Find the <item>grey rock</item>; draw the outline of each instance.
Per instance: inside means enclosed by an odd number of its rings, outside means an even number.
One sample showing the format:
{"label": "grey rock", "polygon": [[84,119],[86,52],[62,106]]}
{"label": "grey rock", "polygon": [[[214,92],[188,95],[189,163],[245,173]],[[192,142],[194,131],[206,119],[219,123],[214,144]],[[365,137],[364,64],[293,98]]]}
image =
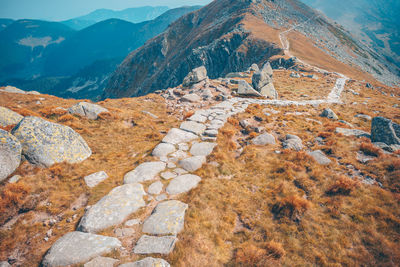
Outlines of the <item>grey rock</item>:
{"label": "grey rock", "polygon": [[245,129],[250,126],[250,122],[247,120],[240,120],[239,125],[243,128]]}
{"label": "grey rock", "polygon": [[371,116],[363,114],[358,114],[354,117],[359,118],[367,121],[371,121],[372,120]]}
{"label": "grey rock", "polygon": [[327,108],[325,109],[324,109],[322,113],[321,112],[320,117],[324,117],[334,120],[338,120],[338,117],[331,109]]}
{"label": "grey rock", "polygon": [[103,236],[80,232],[70,232],[65,235],[56,241],[46,254],[42,262],[43,267],[51,267],[66,266],[86,262],[100,255],[112,252],[115,249],[121,247],[121,242],[115,238]]}
{"label": "grey rock", "polygon": [[187,158],[189,157],[188,153],[184,151],[180,150],[177,151],[171,154],[170,155],[169,161],[174,162],[176,162],[182,159]]}
{"label": "grey rock", "polygon": [[88,261],[85,265],[84,263],[84,267],[112,267],[119,262],[119,260],[111,258],[105,257],[97,257],[95,258],[89,262]]}
{"label": "grey rock", "polygon": [[178,144],[178,149],[182,151],[188,151],[189,149],[189,145],[186,143],[180,143],[182,144]]}
{"label": "grey rock", "polygon": [[96,186],[103,181],[108,178],[108,174],[103,171],[101,171],[84,177],[85,183],[86,183],[88,187],[92,188]]}
{"label": "grey rock", "polygon": [[167,187],[166,190],[168,194],[172,195],[179,194],[187,192],[196,187],[201,180],[202,179],[198,176],[189,174],[185,174],[177,177],[173,179]]}
{"label": "grey rock", "polygon": [[380,142],[384,143],[388,145],[400,145],[400,125],[395,123],[388,119],[383,117],[376,117],[372,119],[371,134],[371,138],[372,142]]}
{"label": "grey rock", "polygon": [[99,114],[102,113],[106,113],[110,112],[107,109],[100,106],[99,105],[86,102],[80,102],[73,106],[68,109],[68,112],[72,114],[76,114],[93,120],[97,119]]}
{"label": "grey rock", "polygon": [[253,63],[249,69],[249,71],[253,71],[256,72],[260,70],[257,64],[254,63],[254,65]]}
{"label": "grey rock", "polygon": [[199,135],[203,133],[206,129],[206,127],[204,124],[192,121],[185,121],[180,125],[180,129],[193,133]]}
{"label": "grey rock", "polygon": [[278,98],[278,94],[272,82],[262,87],[260,90],[261,95],[262,95],[269,98],[273,99],[277,99]]}
{"label": "grey rock", "polygon": [[159,181],[156,182],[150,185],[148,189],[148,193],[152,195],[157,195],[161,193],[159,192],[161,192],[163,188],[163,184]]}
{"label": "grey rock", "polygon": [[134,254],[168,254],[172,252],[178,239],[174,236],[165,236],[159,237],[153,236],[143,235],[139,240],[133,250]]}
{"label": "grey rock", "polygon": [[1,90],[8,93],[12,93],[25,94],[26,92],[22,90],[12,86],[7,86],[3,89]]}
{"label": "grey rock", "polygon": [[78,163],[86,159],[91,156],[91,150],[87,144],[81,136],[69,127],[47,121],[37,117],[25,117],[12,131],[12,133],[20,142],[22,146],[22,154],[33,164],[42,165],[48,167],[56,163],[64,162],[65,161],[69,163]]}
{"label": "grey rock", "polygon": [[302,143],[302,140],[297,136],[288,134],[283,142],[283,148],[286,149],[292,149],[296,151],[301,151],[304,147]]}
{"label": "grey rock", "polygon": [[331,160],[327,157],[326,156],[321,150],[317,150],[315,151],[306,153],[309,155],[314,158],[314,160],[318,162],[319,164],[323,165],[327,165],[331,163]]}
{"label": "grey rock", "polygon": [[194,93],[190,94],[188,94],[183,96],[181,99],[181,101],[185,102],[189,102],[196,103],[201,101],[201,97],[198,95]]}
{"label": "grey rock", "polygon": [[11,267],[11,266],[7,261],[4,261],[0,262],[0,267]]}
{"label": "grey rock", "polygon": [[167,199],[167,195],[166,194],[163,194],[156,196],[156,198],[157,201],[162,201]]}
{"label": "grey rock", "polygon": [[114,231],[115,235],[120,238],[123,237],[131,236],[135,233],[134,229],[130,228],[116,228]]}
{"label": "grey rock", "polygon": [[195,156],[188,158],[181,160],[180,160],[178,164],[184,169],[190,172],[193,172],[197,170],[202,167],[202,166],[206,161],[206,157],[204,156]]}
{"label": "grey rock", "polygon": [[257,96],[261,96],[261,94],[249,85],[246,81],[242,80],[241,79],[238,83],[239,85],[238,90],[238,94],[240,95]]}
{"label": "grey rock", "polygon": [[194,156],[206,156],[210,155],[217,144],[216,143],[206,142],[200,142],[202,143],[197,143],[193,145],[190,151],[190,153]]}
{"label": "grey rock", "polygon": [[15,125],[19,123],[23,118],[23,116],[9,109],[4,107],[0,107],[0,126],[5,127],[11,125]]}
{"label": "grey rock", "polygon": [[124,177],[124,182],[125,184],[141,182],[152,180],[162,171],[166,169],[166,163],[164,162],[159,161],[157,162],[146,162],[141,164],[132,171],[127,173]]}
{"label": "grey rock", "polygon": [[252,142],[255,145],[259,145],[264,146],[262,145],[272,144],[270,145],[276,144],[276,141],[274,136],[270,134],[266,133],[258,136],[253,139]]}
{"label": "grey rock", "polygon": [[239,72],[231,72],[233,73],[229,73],[224,77],[227,78],[249,78],[249,76],[250,75]]}
{"label": "grey rock", "polygon": [[182,85],[185,87],[187,87],[205,80],[208,78],[207,75],[207,70],[204,66],[200,66],[200,67],[193,69],[184,79]]}
{"label": "grey rock", "polygon": [[88,209],[78,225],[78,230],[84,232],[95,233],[109,227],[122,223],[130,215],[135,212],[141,207],[146,206],[142,196],[146,195],[141,184],[134,183],[121,186],[115,188],[107,195],[94,205]]}
{"label": "grey rock", "polygon": [[200,114],[194,113],[196,114],[192,115],[189,119],[188,117],[188,120],[197,122],[202,123],[206,122],[207,121],[207,117]]}
{"label": "grey rock", "polygon": [[168,143],[176,145],[177,144],[181,143],[185,143],[190,142],[198,138],[198,136],[194,134],[180,129],[174,128],[172,128],[164,138],[162,141],[165,143]]}
{"label": "grey rock", "polygon": [[19,175],[15,175],[11,177],[8,182],[11,183],[17,183],[22,177]]}
{"label": "grey rock", "polygon": [[144,221],[142,231],[145,233],[155,235],[176,235],[182,231],[184,226],[184,218],[188,205],[182,202],[175,200],[170,200],[158,204],[154,210],[152,214],[148,219]]}
{"label": "grey rock", "polygon": [[364,131],[356,129],[338,128],[336,128],[335,131],[335,133],[343,134],[344,136],[348,136],[365,137],[369,138],[371,137],[370,134]]}
{"label": "grey rock", "polygon": [[252,84],[255,89],[260,92],[261,88],[262,88],[273,81],[272,80],[273,71],[271,67],[269,62],[267,62],[262,68],[262,69],[254,73],[252,79]]}
{"label": "grey rock", "polygon": [[176,151],[176,149],[174,145],[173,144],[163,143],[159,143],[154,149],[152,153],[153,156],[158,157],[164,157]]}
{"label": "grey rock", "polygon": [[121,267],[170,267],[170,264],[164,260],[159,258],[157,258],[147,257],[147,258],[131,263],[126,263],[118,266]]}
{"label": "grey rock", "polygon": [[189,172],[181,168],[177,168],[173,170],[175,171],[174,172],[179,175],[187,174]]}
{"label": "grey rock", "polygon": [[161,177],[166,180],[172,179],[178,176],[177,175],[177,174],[173,172],[168,172],[170,171],[161,173]]}
{"label": "grey rock", "polygon": [[0,129],[0,181],[2,181],[14,172],[18,167],[20,165],[22,148],[20,143],[17,138],[12,135],[6,131]]}
{"label": "grey rock", "polygon": [[217,137],[218,135],[218,130],[212,129],[210,130],[206,130],[204,133],[205,136],[213,137]]}

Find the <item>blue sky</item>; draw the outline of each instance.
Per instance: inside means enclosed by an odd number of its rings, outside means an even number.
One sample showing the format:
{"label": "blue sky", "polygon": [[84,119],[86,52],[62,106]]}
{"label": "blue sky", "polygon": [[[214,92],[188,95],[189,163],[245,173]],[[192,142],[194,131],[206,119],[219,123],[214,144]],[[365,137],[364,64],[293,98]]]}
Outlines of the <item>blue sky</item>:
{"label": "blue sky", "polygon": [[146,6],[146,5],[157,6],[163,6],[176,7],[186,5],[203,5],[208,4],[212,0],[0,0],[0,18],[6,18],[19,19],[26,18],[35,19],[56,20],[56,21],[68,19],[86,14],[96,9],[102,8],[106,8],[115,10],[119,10],[131,7]]}

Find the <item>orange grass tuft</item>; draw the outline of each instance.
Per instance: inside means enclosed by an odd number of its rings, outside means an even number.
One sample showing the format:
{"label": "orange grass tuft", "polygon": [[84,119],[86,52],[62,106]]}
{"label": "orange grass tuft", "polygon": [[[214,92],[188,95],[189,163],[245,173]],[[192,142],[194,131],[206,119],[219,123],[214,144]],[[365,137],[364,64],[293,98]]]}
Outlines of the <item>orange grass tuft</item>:
{"label": "orange grass tuft", "polygon": [[300,222],[302,215],[311,207],[311,203],[307,200],[301,197],[295,196],[290,196],[283,199],[277,203],[273,206],[272,211],[277,219],[287,218],[291,220],[296,222]]}
{"label": "orange grass tuft", "polygon": [[350,195],[351,192],[357,187],[358,183],[355,181],[345,176],[341,176],[334,184],[330,186],[328,190],[326,192],[327,194],[332,196],[339,195],[346,195],[344,196]]}

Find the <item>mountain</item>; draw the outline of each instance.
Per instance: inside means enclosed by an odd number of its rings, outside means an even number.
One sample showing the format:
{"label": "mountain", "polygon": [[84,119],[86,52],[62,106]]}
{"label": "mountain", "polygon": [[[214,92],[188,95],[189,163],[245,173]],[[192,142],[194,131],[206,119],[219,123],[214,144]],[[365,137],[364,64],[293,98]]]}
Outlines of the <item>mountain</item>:
{"label": "mountain", "polygon": [[7,78],[16,78],[21,77],[28,78],[32,78],[41,74],[41,70],[44,64],[44,60],[52,50],[74,34],[74,30],[63,24],[55,22],[50,22],[35,20],[17,20],[0,32],[0,80]]}
{"label": "mountain", "polygon": [[0,31],[4,30],[7,27],[15,21],[11,19],[0,19]]}
{"label": "mountain", "polygon": [[154,7],[148,6],[142,7],[125,9],[120,11],[116,11],[108,9],[99,9],[92,12],[86,15],[65,21],[61,22],[64,24],[74,29],[79,30],[83,29],[90,26],[102,21],[114,18],[123,20],[128,21],[134,23],[139,23],[145,21],[152,20],[170,9],[166,6],[158,6]]}
{"label": "mountain", "polygon": [[176,86],[182,83],[184,77],[194,68],[202,65],[206,66],[210,78],[222,77],[228,73],[246,70],[253,63],[261,64],[274,56],[284,56],[285,52],[280,40],[280,33],[289,29],[294,29],[287,34],[292,53],[300,58],[320,67],[355,75],[367,72],[385,82],[394,83],[398,81],[398,77],[388,70],[391,64],[383,57],[364,45],[339,25],[330,20],[318,12],[297,0],[216,0],[196,12],[188,14],[174,23],[162,34],[149,41],[142,47],[131,53],[118,68],[111,78],[103,97],[114,97],[143,95],[156,90]]}
{"label": "mountain", "polygon": [[326,15],[335,20],[347,28],[359,38],[375,49],[386,56],[388,60],[394,63],[400,68],[400,18],[398,14],[400,7],[400,1],[394,0],[383,1],[375,0],[363,0],[349,1],[333,0],[329,1],[311,0],[302,0],[307,4],[324,12]]}

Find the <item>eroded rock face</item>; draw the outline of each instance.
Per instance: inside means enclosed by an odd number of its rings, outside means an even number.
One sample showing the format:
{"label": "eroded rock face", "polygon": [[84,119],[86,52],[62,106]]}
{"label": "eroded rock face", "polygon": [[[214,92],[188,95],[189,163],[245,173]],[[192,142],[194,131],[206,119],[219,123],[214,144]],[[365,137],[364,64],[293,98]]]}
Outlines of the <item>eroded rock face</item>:
{"label": "eroded rock face", "polygon": [[372,119],[371,134],[371,138],[372,142],[380,142],[384,143],[388,145],[400,145],[400,125],[395,123],[388,119],[383,117],[376,117]]}
{"label": "eroded rock face", "polygon": [[6,131],[0,129],[0,181],[2,181],[12,174],[20,164],[21,158],[21,154],[22,150],[21,145],[17,139],[17,138],[12,135]]}
{"label": "eroded rock face", "polygon": [[121,247],[121,244],[119,240],[115,238],[103,236],[80,232],[70,232],[65,235],[56,241],[45,256],[42,262],[42,266],[47,267],[51,267],[66,266],[86,262],[102,254],[110,253],[114,249]]}
{"label": "eroded rock face", "polygon": [[12,130],[12,134],[18,139],[22,146],[22,153],[31,163],[48,167],[56,163],[64,162],[73,163],[81,162],[91,156],[91,150],[83,138],[77,133],[69,127],[47,121],[37,117],[26,117]]}
{"label": "eroded rock face", "polygon": [[183,85],[184,87],[188,87],[194,84],[198,83],[207,79],[207,71],[205,67],[204,66],[200,66],[200,67],[194,69],[184,78],[182,86]]}
{"label": "eroded rock face", "polygon": [[107,113],[109,112],[107,109],[100,106],[99,105],[86,102],[81,102],[73,106],[68,109],[68,112],[72,114],[77,114],[84,117],[94,120],[98,118],[99,114],[103,113]]}
{"label": "eroded rock face", "polygon": [[109,227],[122,223],[130,215],[135,212],[141,207],[146,206],[142,196],[146,195],[142,185],[137,183],[120,186],[115,188],[107,195],[94,205],[86,212],[77,228],[80,231],[91,233],[95,233]]}
{"label": "eroded rock face", "polygon": [[11,125],[15,125],[19,123],[23,118],[23,116],[9,109],[4,107],[0,107],[0,126],[5,127]]}

